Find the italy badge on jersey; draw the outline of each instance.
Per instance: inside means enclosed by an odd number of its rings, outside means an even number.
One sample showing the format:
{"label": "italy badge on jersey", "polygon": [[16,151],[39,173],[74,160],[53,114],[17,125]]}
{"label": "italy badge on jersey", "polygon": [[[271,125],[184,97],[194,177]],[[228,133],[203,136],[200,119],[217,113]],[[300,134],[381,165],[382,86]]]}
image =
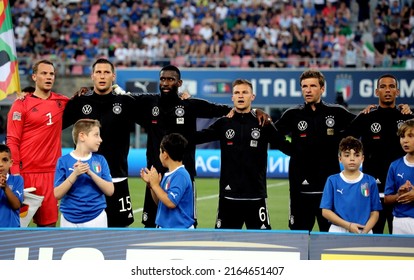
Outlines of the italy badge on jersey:
{"label": "italy badge on jersey", "polygon": [[102,169],[101,166],[100,162],[96,161],[93,161],[92,164],[92,168],[95,173],[100,173]]}
{"label": "italy badge on jersey", "polygon": [[369,195],[369,188],[368,183],[365,183],[361,185],[361,192],[364,197],[368,197]]}

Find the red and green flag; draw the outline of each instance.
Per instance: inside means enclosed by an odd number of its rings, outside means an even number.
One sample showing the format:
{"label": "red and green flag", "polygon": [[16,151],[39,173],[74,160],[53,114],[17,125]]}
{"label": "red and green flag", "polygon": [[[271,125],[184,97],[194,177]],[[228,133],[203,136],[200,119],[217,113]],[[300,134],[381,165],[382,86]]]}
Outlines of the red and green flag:
{"label": "red and green flag", "polygon": [[12,21],[11,13],[10,9],[9,0],[0,0],[0,101],[8,96],[7,95],[20,91],[20,84],[16,51]]}

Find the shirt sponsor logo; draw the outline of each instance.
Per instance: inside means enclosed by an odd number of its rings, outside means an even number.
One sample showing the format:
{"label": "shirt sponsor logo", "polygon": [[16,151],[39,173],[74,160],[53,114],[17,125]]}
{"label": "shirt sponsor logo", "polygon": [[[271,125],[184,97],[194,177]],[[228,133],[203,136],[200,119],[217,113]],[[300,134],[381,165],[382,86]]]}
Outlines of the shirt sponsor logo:
{"label": "shirt sponsor logo", "polygon": [[82,108],[82,113],[85,115],[89,115],[92,111],[92,106],[88,104],[86,106],[85,104]]}
{"label": "shirt sponsor logo", "polygon": [[373,133],[379,133],[381,130],[381,124],[377,123],[373,123],[370,128]]}
{"label": "shirt sponsor logo", "polygon": [[159,109],[160,108],[156,106],[152,108],[152,115],[154,116],[158,116],[160,112]]}
{"label": "shirt sponsor logo", "polygon": [[231,139],[234,138],[235,134],[235,131],[232,129],[230,129],[226,131],[225,135],[227,139]]}
{"label": "shirt sponsor logo", "polygon": [[300,121],[297,126],[300,131],[305,131],[307,129],[308,125],[306,121]]}

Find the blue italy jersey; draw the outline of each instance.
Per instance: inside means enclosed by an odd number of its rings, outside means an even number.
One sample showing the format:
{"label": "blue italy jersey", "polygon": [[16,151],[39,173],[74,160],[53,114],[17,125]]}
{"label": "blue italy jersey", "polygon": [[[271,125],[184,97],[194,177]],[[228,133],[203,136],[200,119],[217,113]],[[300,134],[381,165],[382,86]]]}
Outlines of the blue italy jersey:
{"label": "blue italy jersey", "polygon": [[[0,190],[0,227],[20,227],[20,209],[15,210],[10,207],[10,204],[3,190]],[[24,186],[23,179],[20,175],[11,175],[7,174],[7,187],[9,187],[17,198],[19,199],[22,204],[24,196],[23,194],[24,190]]]}
{"label": "blue italy jersey", "polygon": [[[90,177],[88,174],[83,174],[79,176],[70,189],[62,198],[60,204],[60,211],[67,220],[73,223],[83,223],[91,220],[97,217],[106,207],[106,200],[104,194]],[[78,158],[73,155],[73,152],[70,153],[61,157],[58,161],[56,169],[54,186],[56,187],[66,180],[74,170],[73,167],[78,160],[89,164],[91,170],[100,177],[106,181],[112,181],[109,168],[107,162],[103,156],[98,154],[92,153],[88,158]]]}
{"label": "blue italy jersey", "polygon": [[194,223],[194,199],[192,187],[192,182],[188,172],[182,165],[173,171],[165,173],[160,185],[164,191],[168,194],[168,198],[177,206],[175,208],[171,209],[166,206],[159,200],[158,209],[155,223],[162,228],[190,228]]}
{"label": "blue italy jersey", "polygon": [[357,180],[349,180],[344,177],[342,173],[340,173],[329,176],[325,185],[322,198],[319,208],[332,210],[336,214],[343,219],[350,222],[364,225],[368,222],[371,212],[382,210],[382,206],[380,200],[378,188],[376,183],[374,177],[363,173],[362,172]]}
{"label": "blue italy jersey", "polygon": [[[385,188],[384,195],[393,195],[397,193],[399,188],[409,180],[413,185],[414,181],[414,164],[407,161],[405,156],[392,162],[388,171]],[[393,209],[393,215],[396,217],[409,217],[414,218],[414,201],[407,204],[395,203]]]}

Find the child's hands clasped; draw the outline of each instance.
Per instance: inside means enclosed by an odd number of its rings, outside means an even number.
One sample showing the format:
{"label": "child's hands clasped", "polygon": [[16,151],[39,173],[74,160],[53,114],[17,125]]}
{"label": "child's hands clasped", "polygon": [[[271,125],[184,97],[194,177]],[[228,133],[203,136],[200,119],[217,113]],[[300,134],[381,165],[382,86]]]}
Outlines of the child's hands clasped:
{"label": "child's hands clasped", "polygon": [[160,183],[162,175],[157,172],[156,168],[152,166],[151,169],[146,168],[142,168],[140,172],[140,175],[143,180],[151,186],[155,185]]}
{"label": "child's hands clasped", "polygon": [[399,188],[398,192],[398,196],[397,201],[399,203],[406,204],[411,202],[414,201],[414,192],[412,191],[413,187],[413,186],[409,180],[408,180]]}
{"label": "child's hands clasped", "polygon": [[5,188],[6,184],[6,182],[7,176],[4,174],[0,174],[0,188]]}
{"label": "child's hands clasped", "polygon": [[77,177],[82,174],[89,174],[90,170],[89,164],[88,163],[84,163],[79,160],[74,164],[73,169],[74,167],[74,172]]}

